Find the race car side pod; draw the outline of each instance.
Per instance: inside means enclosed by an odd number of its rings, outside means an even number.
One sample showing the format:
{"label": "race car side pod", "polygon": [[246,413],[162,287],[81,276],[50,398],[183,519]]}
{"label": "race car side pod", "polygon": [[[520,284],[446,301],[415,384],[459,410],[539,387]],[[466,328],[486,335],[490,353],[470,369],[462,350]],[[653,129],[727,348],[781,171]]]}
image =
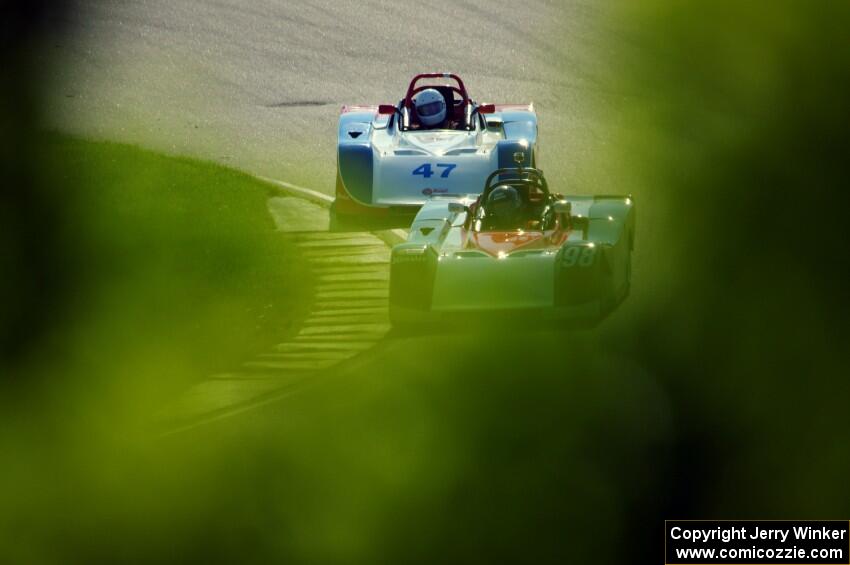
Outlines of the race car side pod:
{"label": "race car side pod", "polygon": [[608,250],[609,246],[596,244],[592,242],[585,242],[577,244],[569,244],[562,247],[556,261],[556,267],[554,271],[554,300],[555,306],[575,306],[605,299],[610,292],[611,278],[611,269],[609,263]]}
{"label": "race car side pod", "polygon": [[390,287],[389,305],[424,311],[430,311],[438,259],[436,251],[430,245],[414,244],[401,244],[393,247],[391,262]]}

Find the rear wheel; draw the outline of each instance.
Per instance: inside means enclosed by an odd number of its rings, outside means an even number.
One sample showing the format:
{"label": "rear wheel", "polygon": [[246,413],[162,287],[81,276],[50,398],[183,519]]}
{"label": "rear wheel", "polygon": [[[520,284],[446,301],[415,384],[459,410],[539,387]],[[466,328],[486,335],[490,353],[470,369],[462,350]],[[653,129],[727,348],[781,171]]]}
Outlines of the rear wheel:
{"label": "rear wheel", "polygon": [[600,302],[600,310],[603,317],[609,314],[621,303],[628,297],[631,285],[631,260],[632,252],[628,247],[626,253],[623,276],[622,280],[617,280],[614,275],[613,271],[609,270],[609,275],[606,279],[603,297]]}
{"label": "rear wheel", "polygon": [[613,278],[609,276],[607,279],[603,296],[600,300],[600,318],[604,318],[616,308],[619,302],[615,284]]}
{"label": "rear wheel", "polygon": [[330,205],[329,216],[329,231],[334,232],[358,231],[354,216],[343,213],[339,213],[336,209],[336,200]]}
{"label": "rear wheel", "polygon": [[627,253],[626,262],[626,269],[624,279],[623,289],[621,295],[621,301],[626,299],[629,295],[631,286],[632,272],[632,254],[631,250]]}

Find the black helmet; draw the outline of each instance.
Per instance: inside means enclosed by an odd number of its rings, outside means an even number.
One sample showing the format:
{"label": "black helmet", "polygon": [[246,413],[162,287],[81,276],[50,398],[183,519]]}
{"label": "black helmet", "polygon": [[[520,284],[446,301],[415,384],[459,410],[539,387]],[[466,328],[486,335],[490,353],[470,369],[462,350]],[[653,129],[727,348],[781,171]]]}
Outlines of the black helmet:
{"label": "black helmet", "polygon": [[487,197],[486,208],[487,215],[491,222],[500,227],[510,227],[515,221],[522,206],[522,200],[517,190],[513,187],[509,185],[501,185],[494,188]]}

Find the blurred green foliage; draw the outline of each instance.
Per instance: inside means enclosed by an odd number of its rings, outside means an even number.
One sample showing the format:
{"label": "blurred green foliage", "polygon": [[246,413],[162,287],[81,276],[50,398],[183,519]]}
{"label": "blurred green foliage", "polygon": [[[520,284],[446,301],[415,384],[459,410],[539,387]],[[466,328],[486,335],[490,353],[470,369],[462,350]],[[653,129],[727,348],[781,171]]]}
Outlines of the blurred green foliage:
{"label": "blurred green foliage", "polygon": [[629,331],[636,336],[635,353],[662,378],[673,399],[679,422],[668,516],[762,518],[846,516],[850,508],[850,494],[844,484],[850,470],[850,452],[845,422],[848,392],[847,320],[846,220],[850,109],[850,4],[843,2],[782,2],[642,3],[624,10],[639,51],[621,70],[632,95],[621,142],[624,169],[639,178],[638,202],[645,202],[637,237],[653,256],[644,266],[643,317]]}
{"label": "blurred green foliage", "polygon": [[[37,225],[27,227],[42,239],[31,239],[18,249],[19,258],[29,247],[51,249],[49,266],[41,272],[48,279],[7,293],[3,332],[10,339],[28,338],[2,359],[3,421],[0,443],[8,461],[1,471],[0,505],[7,510],[0,522],[0,552],[26,563],[69,561],[81,539],[96,535],[114,513],[144,514],[152,474],[165,473],[162,459],[145,459],[146,441],[153,436],[152,416],[190,384],[215,371],[230,370],[251,355],[280,341],[306,312],[304,296],[311,280],[274,226],[266,208],[269,187],[242,173],[194,160],[166,157],[124,145],[78,140],[54,134],[40,134],[30,143],[39,150],[35,185],[46,205]],[[26,274],[32,267],[25,257],[12,276]]]}
{"label": "blurred green foliage", "polygon": [[[192,375],[227,369],[250,353],[259,351],[278,340],[303,313],[300,302],[309,277],[298,265],[284,239],[277,235],[265,205],[270,188],[250,177],[225,168],[188,159],[170,158],[119,144],[83,141],[51,134],[40,143],[39,181],[63,213],[56,224],[43,226],[48,233],[56,230],[61,246],[55,258],[58,276],[63,276],[65,302],[49,314],[53,325],[62,329],[60,346],[85,372],[111,379],[117,358],[128,366],[173,369],[165,360],[172,360],[176,374]],[[44,358],[45,350],[35,349],[30,353],[37,363]]]}
{"label": "blurred green foliage", "polygon": [[[131,148],[52,137],[40,140],[33,175],[46,219],[43,241],[7,238],[4,249],[46,249],[55,282],[40,311],[22,275],[5,284],[7,319],[42,319],[27,331],[4,327],[18,342],[3,359],[0,489],[0,553],[6,561],[31,563],[160,562],[238,563],[659,562],[664,518],[847,518],[850,450],[846,429],[847,361],[846,186],[850,125],[850,4],[839,2],[649,2],[618,4],[609,17],[621,40],[607,85],[618,101],[610,110],[611,151],[594,158],[636,198],[639,213],[633,296],[595,332],[537,332],[533,322],[466,333],[396,338],[278,403],[189,432],[160,439],[146,428],[146,414],[200,373],[226,365],[271,338],[291,319],[286,308],[302,302],[300,273],[265,217],[263,189],[242,175],[196,162],[168,159]],[[29,223],[10,234],[38,233]]]}

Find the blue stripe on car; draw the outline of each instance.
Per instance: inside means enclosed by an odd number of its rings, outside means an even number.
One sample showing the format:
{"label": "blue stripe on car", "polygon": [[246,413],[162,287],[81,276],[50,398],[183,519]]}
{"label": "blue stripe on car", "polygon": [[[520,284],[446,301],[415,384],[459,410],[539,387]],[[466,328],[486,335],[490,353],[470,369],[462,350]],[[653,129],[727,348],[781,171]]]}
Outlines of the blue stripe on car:
{"label": "blue stripe on car", "polygon": [[373,157],[371,144],[359,144],[347,143],[339,145],[339,171],[344,185],[349,194],[358,201],[368,204],[372,202],[373,168]]}

